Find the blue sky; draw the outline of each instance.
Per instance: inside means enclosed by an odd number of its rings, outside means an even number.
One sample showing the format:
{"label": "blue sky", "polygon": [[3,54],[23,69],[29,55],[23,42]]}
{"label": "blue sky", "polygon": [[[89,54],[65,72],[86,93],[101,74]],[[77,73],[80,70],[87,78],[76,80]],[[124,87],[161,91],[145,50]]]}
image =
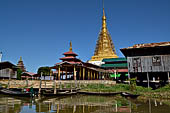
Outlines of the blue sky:
{"label": "blue sky", "polygon": [[[90,59],[94,52],[95,47],[99,32],[101,28],[102,8],[102,0],[0,0],[0,49],[3,53],[2,61],[10,61],[16,65],[21,55],[25,65],[28,71],[33,72],[37,71],[38,67],[43,66],[51,66],[58,62],[60,57],[63,57],[62,53],[68,51],[69,47],[69,42],[72,41],[73,47],[73,51],[79,55],[78,58],[84,61],[86,61]],[[134,45],[134,44],[145,43],[157,42],[170,41],[170,0],[105,0],[105,9],[107,20],[107,26],[110,33],[117,52],[118,56],[122,57],[123,56],[119,49]]]}

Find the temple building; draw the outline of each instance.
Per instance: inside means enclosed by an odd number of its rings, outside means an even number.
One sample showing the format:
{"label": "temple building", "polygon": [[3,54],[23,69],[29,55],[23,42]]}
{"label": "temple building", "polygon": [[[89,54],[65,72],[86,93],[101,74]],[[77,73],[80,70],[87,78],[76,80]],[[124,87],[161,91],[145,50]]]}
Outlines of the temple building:
{"label": "temple building", "polygon": [[107,79],[107,78],[109,75],[105,69],[99,66],[91,64],[91,63],[84,62],[77,58],[76,59],[77,54],[73,52],[72,48],[72,44],[70,41],[70,47],[69,51],[64,53],[64,57],[60,58],[61,62],[55,64],[55,65],[49,68],[56,70],[55,73],[56,75],[54,77],[55,80],[98,80]]}
{"label": "temple building", "polygon": [[21,56],[20,59],[18,62],[17,67],[21,69],[23,71],[21,72],[26,72],[26,70]]}
{"label": "temple building", "polygon": [[115,79],[116,79],[122,82],[128,79],[128,68],[127,59],[123,57],[119,58],[121,57],[117,58],[103,59],[102,62],[105,63],[100,66],[104,68],[109,71],[110,71],[110,78]]}
{"label": "temple building", "polygon": [[102,60],[108,58],[118,58],[117,54],[116,53],[114,45],[111,37],[107,29],[106,22],[106,18],[104,8],[103,9],[102,25],[102,28],[99,34],[99,35],[96,46],[94,54],[95,55],[90,58],[92,59],[87,62],[97,65],[101,66],[100,65],[102,64]]}

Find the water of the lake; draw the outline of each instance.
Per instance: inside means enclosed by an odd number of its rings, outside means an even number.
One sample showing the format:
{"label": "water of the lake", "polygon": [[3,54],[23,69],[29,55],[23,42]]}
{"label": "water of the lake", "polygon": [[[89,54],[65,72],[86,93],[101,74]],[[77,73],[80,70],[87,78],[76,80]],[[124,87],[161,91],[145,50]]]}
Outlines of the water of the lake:
{"label": "water of the lake", "polygon": [[118,96],[97,96],[77,95],[67,97],[45,98],[37,99],[33,99],[18,97],[12,97],[1,95],[0,96],[0,113],[170,113],[170,101],[166,100],[154,100],[150,99],[142,100],[137,99],[139,100],[126,99],[122,97]]}

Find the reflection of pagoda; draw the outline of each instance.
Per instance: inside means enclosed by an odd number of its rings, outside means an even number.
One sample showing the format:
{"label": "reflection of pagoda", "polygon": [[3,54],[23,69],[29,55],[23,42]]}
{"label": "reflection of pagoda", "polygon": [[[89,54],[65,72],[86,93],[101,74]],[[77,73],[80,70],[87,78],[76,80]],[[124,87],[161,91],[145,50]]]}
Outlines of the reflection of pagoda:
{"label": "reflection of pagoda", "polygon": [[23,71],[21,72],[26,72],[26,70],[24,64],[22,60],[22,57],[20,57],[20,60],[18,62],[17,67],[21,69]]}
{"label": "reflection of pagoda", "polygon": [[116,54],[115,48],[113,43],[112,40],[112,39],[107,29],[106,22],[106,18],[104,10],[104,9],[103,7],[103,11],[102,24],[102,28],[99,35],[95,50],[94,55],[89,62],[97,65],[101,65],[103,59],[108,58],[118,58],[118,56]]}

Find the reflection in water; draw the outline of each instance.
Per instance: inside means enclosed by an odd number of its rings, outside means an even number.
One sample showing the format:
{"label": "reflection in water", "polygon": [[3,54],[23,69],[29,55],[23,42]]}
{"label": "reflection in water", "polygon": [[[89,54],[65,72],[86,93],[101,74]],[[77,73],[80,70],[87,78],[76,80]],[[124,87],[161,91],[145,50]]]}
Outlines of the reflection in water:
{"label": "reflection in water", "polygon": [[37,99],[32,100],[28,98],[23,98],[9,97],[2,95],[0,95],[0,113],[30,113],[28,112],[34,113],[38,113],[42,112],[47,113],[169,113],[170,109],[170,107],[168,101],[165,104],[159,101],[153,100],[132,100],[123,98],[119,96],[96,96],[78,95],[66,97],[48,98],[43,98],[39,100]]}

